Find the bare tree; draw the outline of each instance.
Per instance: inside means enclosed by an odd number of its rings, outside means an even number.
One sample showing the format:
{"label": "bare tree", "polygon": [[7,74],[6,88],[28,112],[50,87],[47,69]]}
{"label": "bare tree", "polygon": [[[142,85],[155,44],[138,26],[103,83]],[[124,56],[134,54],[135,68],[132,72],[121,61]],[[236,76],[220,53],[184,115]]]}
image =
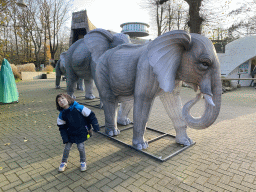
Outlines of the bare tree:
{"label": "bare tree", "polygon": [[67,19],[68,13],[70,11],[70,0],[26,0],[27,8],[19,8],[16,3],[16,0],[0,0],[0,59],[4,58],[8,58],[11,63],[16,63],[35,62],[37,69],[40,63],[45,61],[48,55],[47,48],[48,46],[51,53],[51,58],[54,59],[56,51],[59,49],[65,50],[67,38],[60,37],[61,31],[63,30],[64,24]]}
{"label": "bare tree", "polygon": [[[27,43],[27,48],[28,46],[28,42],[31,40],[34,46],[34,53],[36,62],[35,64],[37,68],[39,68],[40,60],[40,55],[42,44],[42,25],[40,19],[39,19],[41,14],[42,14],[39,6],[38,5],[37,1],[34,1],[31,0],[27,1],[27,8],[23,10],[22,19],[24,28],[24,32],[23,39],[24,43]],[[26,35],[29,34],[29,36]]]}
{"label": "bare tree", "polygon": [[68,18],[67,16],[69,5],[70,7],[70,1],[62,0],[47,0],[49,1],[45,1],[44,7],[45,11],[44,15],[48,34],[50,48],[51,58],[53,60],[55,56],[55,54],[58,48],[59,44],[59,34],[61,30],[61,28]]}
{"label": "bare tree", "polygon": [[151,13],[152,21],[154,21],[152,25],[154,29],[154,27],[156,27],[157,35],[158,36],[168,31],[175,29],[181,29],[181,28],[185,29],[186,23],[185,25],[186,18],[186,14],[182,14],[184,11],[183,6],[180,1],[169,0],[167,3],[161,4],[160,0],[147,0],[145,4],[141,5],[143,8],[147,8]]}
{"label": "bare tree", "polygon": [[256,30],[255,26],[256,18],[255,11],[254,11],[256,7],[256,2],[249,2],[245,1],[240,7],[236,9],[229,12],[228,16],[236,17],[239,16],[244,15],[243,19],[241,20],[237,19],[237,23],[236,21],[229,29],[229,35],[232,36],[236,35],[239,36],[243,36],[247,35],[256,34]]}
{"label": "bare tree", "polygon": [[[203,21],[204,21],[203,17],[200,16],[200,9],[202,2],[202,0],[184,0],[189,6],[189,20],[187,24],[188,24],[191,33],[201,33],[201,26]],[[160,3],[163,4],[169,0],[160,0]]]}
{"label": "bare tree", "polygon": [[190,17],[188,23],[189,28],[191,33],[197,33],[201,34],[201,27],[202,23],[204,20],[200,15],[200,9],[202,1],[203,0],[183,0],[186,1],[188,3],[189,7],[189,15]]}
{"label": "bare tree", "polygon": [[9,6],[14,3],[14,0],[1,0],[0,3],[0,15],[1,13],[1,12],[5,11],[8,7]]}

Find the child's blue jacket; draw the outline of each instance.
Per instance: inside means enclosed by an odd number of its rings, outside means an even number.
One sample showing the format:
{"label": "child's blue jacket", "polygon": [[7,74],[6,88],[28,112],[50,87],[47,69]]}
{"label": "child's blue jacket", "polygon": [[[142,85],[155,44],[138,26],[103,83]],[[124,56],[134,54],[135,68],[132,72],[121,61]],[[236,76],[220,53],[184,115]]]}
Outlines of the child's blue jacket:
{"label": "child's blue jacket", "polygon": [[68,109],[65,109],[61,111],[57,119],[57,124],[64,144],[69,142],[71,143],[75,143],[77,144],[83,142],[88,139],[87,138],[88,130],[90,130],[92,125],[94,129],[94,131],[99,131],[99,125],[96,117],[94,113],[89,109],[84,106],[79,104],[75,101]]}

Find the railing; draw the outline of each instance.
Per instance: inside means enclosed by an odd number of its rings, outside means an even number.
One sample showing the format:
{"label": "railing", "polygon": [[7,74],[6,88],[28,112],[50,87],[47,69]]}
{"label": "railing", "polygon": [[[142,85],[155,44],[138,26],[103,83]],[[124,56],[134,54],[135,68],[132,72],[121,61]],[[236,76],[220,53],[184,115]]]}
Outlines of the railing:
{"label": "railing", "polygon": [[256,78],[221,78],[221,80],[256,80]]}

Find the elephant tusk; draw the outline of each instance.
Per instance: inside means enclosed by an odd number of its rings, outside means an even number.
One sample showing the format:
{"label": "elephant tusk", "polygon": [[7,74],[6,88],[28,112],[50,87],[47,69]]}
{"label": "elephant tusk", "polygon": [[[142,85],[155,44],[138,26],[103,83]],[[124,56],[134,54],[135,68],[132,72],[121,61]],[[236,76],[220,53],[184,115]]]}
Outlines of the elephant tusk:
{"label": "elephant tusk", "polygon": [[214,103],[211,96],[206,94],[203,94],[205,99],[209,105],[214,106],[216,105]]}

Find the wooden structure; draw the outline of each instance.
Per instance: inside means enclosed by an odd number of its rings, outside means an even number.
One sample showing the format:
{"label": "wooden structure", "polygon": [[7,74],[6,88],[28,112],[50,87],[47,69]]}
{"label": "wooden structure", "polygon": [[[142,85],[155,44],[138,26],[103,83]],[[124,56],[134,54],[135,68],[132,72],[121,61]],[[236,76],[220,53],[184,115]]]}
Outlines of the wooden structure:
{"label": "wooden structure", "polygon": [[88,32],[96,28],[91,22],[88,17],[87,14],[86,10],[84,10],[82,11],[72,13],[72,14],[71,33],[69,42],[69,46],[70,46],[79,39],[83,38]]}

